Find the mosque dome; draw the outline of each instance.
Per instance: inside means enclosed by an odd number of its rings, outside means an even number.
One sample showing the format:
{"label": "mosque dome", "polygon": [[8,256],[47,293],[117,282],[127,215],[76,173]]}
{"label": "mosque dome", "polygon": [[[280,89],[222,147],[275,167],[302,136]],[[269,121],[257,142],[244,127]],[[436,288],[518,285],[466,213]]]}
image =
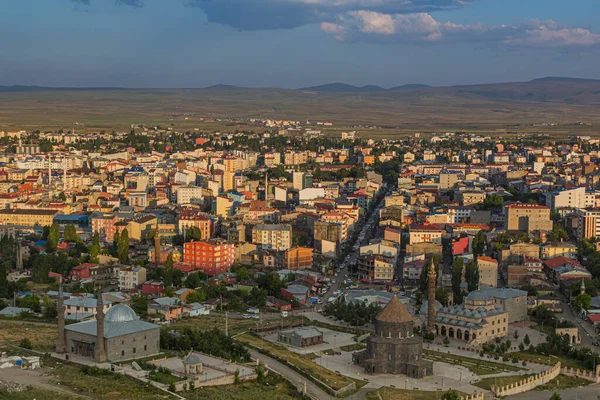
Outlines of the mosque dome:
{"label": "mosque dome", "polygon": [[128,306],[123,304],[119,304],[111,308],[110,308],[105,317],[105,321],[110,322],[127,322],[137,320],[138,318],[134,310]]}

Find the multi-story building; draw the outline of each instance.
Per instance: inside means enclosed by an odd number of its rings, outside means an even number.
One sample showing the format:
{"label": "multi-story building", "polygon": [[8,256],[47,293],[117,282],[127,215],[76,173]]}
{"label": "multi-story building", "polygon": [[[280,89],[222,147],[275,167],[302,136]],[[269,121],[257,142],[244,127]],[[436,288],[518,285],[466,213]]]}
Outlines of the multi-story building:
{"label": "multi-story building", "polygon": [[516,202],[504,205],[505,228],[509,231],[522,231],[529,232],[537,230],[546,231],[551,231],[553,226],[552,220],[550,218],[550,208],[542,205]]}
{"label": "multi-story building", "polygon": [[59,210],[33,209],[8,209],[4,210],[0,210],[0,225],[16,225],[24,227],[44,226],[48,226],[52,225],[54,216],[60,213]]}
{"label": "multi-story building", "polygon": [[552,209],[557,208],[586,208],[586,190],[584,186],[576,188],[565,190],[545,194],[546,203],[545,201],[546,206]]}
{"label": "multi-story building", "polygon": [[592,209],[585,208],[581,209],[577,209],[575,212],[576,217],[577,225],[575,232],[578,239],[588,239],[594,237],[600,237],[600,209]]}
{"label": "multi-story building", "polygon": [[441,244],[442,242],[442,238],[443,230],[439,225],[431,224],[429,225],[409,225],[409,243],[412,244],[421,243],[423,242]]}
{"label": "multi-story building", "polygon": [[291,248],[292,244],[292,229],[290,225],[282,224],[259,224],[254,226],[252,233],[252,243],[259,245],[266,250],[277,250],[282,251]]}
{"label": "multi-story building", "polygon": [[187,186],[182,186],[178,188],[176,193],[177,195],[177,204],[183,205],[181,204],[201,203],[203,202],[204,194],[204,189],[201,187],[190,185]]}
{"label": "multi-story building", "polygon": [[213,219],[205,215],[194,212],[190,212],[186,213],[181,213],[179,219],[178,224],[178,228],[181,235],[188,229],[192,227],[198,228],[200,231],[200,239],[207,239],[211,238],[214,232],[214,223]]}
{"label": "multi-story building", "polygon": [[106,242],[112,242],[117,229],[116,225],[118,220],[117,216],[112,214],[105,214],[100,216],[92,218],[92,231],[99,233],[100,240]]}
{"label": "multi-story building", "polygon": [[477,259],[477,265],[479,270],[480,278],[479,280],[480,284],[484,284],[493,287],[497,287],[498,273],[498,261],[488,256],[479,256]]}
{"label": "multi-story building", "polygon": [[358,261],[358,276],[361,281],[372,282],[389,281],[393,280],[395,263],[393,258],[384,256],[379,254],[368,254],[359,256]]}
{"label": "multi-story building", "polygon": [[192,266],[194,269],[201,270],[209,276],[214,276],[228,271],[235,259],[235,246],[221,239],[208,239],[206,240],[188,242],[184,244],[184,261]]}
{"label": "multi-story building", "polygon": [[128,266],[120,269],[119,274],[119,290],[131,290],[135,289],[139,286],[146,282],[146,268],[139,266]]}
{"label": "multi-story building", "polygon": [[302,270],[311,268],[313,263],[313,248],[305,247],[296,247],[286,250],[284,253],[284,268],[290,270]]}

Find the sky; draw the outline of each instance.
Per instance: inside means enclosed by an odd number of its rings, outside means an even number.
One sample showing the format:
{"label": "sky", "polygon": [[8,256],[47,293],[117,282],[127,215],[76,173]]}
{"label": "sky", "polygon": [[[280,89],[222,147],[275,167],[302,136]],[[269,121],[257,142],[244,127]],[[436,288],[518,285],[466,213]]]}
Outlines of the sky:
{"label": "sky", "polygon": [[448,85],[522,81],[548,76],[562,76],[600,79],[600,0],[2,0],[0,7],[0,85],[33,85],[59,87],[197,88],[220,84],[254,87],[296,88],[335,82],[363,85],[371,84],[389,87],[413,83]]}

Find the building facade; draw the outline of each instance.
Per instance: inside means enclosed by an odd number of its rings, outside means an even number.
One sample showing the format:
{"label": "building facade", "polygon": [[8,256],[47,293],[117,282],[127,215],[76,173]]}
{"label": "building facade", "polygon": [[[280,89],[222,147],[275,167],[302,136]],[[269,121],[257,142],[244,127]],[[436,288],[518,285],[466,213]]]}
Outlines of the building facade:
{"label": "building facade", "polygon": [[188,242],[184,244],[184,261],[192,266],[195,270],[201,270],[209,276],[214,276],[228,271],[235,259],[235,245],[219,239],[209,239],[205,240]]}

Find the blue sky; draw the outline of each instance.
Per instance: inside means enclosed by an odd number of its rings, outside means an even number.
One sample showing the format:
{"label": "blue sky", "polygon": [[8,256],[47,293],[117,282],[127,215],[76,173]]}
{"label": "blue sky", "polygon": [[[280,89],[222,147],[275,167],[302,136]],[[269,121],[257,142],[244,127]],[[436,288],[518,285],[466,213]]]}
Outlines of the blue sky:
{"label": "blue sky", "polygon": [[358,85],[375,84],[387,87],[410,83],[445,85],[526,80],[546,76],[562,76],[600,78],[600,28],[596,21],[600,13],[600,1],[592,0],[4,0],[0,6],[0,85],[163,87],[203,87],[219,83],[255,87],[281,87],[292,88],[340,81]]}

